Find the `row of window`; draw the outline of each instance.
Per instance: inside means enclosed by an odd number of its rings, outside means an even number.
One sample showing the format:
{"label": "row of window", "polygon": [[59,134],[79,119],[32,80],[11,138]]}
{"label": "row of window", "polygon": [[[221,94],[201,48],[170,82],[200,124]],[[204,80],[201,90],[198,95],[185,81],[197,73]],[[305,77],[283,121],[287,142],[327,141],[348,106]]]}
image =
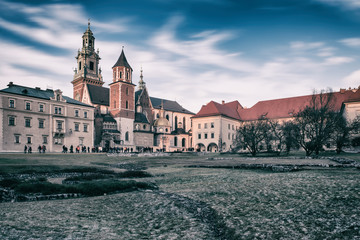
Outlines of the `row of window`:
{"label": "row of window", "polygon": [[[122,71],[119,71],[118,73],[118,77],[120,80],[123,76],[123,75]],[[124,79],[128,80],[129,78],[129,72],[126,72],[126,78]],[[116,79],[116,71],[114,71],[113,76],[114,79]]]}
{"label": "row of window", "polygon": [[[234,140],[235,138],[235,134],[228,133],[228,140]],[[208,139],[208,133],[204,133],[203,135],[204,139]],[[210,133],[210,137],[212,140],[215,136],[214,135],[214,133]],[[200,132],[198,135],[198,139],[202,139],[202,135]]]}
{"label": "row of window", "polygon": [[[208,123],[204,123],[203,125],[204,129],[207,129],[208,127]],[[214,128],[214,122],[211,122],[210,124],[210,128]],[[198,129],[201,129],[202,128],[202,124],[200,122],[198,125]]]}
{"label": "row of window", "polygon": [[[61,115],[63,114],[62,107],[55,106],[54,109],[54,114],[57,114]],[[15,99],[9,99],[9,108],[16,108],[16,104]],[[38,112],[44,112],[45,110],[45,104],[41,103],[39,103],[38,106]],[[31,111],[32,109],[31,102],[27,101],[25,103],[25,110],[27,110]],[[80,111],[79,109],[75,109],[74,113],[75,117],[80,117]],[[86,118],[88,118],[88,112],[86,111],[83,112],[83,117]]]}
{"label": "row of window", "polygon": [[[208,139],[208,133],[204,133],[203,136],[204,134],[204,139]],[[210,138],[212,138],[212,140],[215,136],[215,134],[214,133],[210,133]],[[202,139],[202,135],[200,132],[198,135],[198,139]]]}
{"label": "row of window", "polygon": [[[16,126],[16,116],[9,116],[8,119],[8,125],[11,126]],[[32,118],[29,118],[25,117],[25,127],[31,128],[32,126],[32,122],[31,124]],[[41,129],[45,128],[45,119],[38,119],[38,128],[42,128]],[[57,121],[57,130],[62,130],[63,128],[63,121]],[[80,131],[80,123],[75,123],[74,131]],[[83,124],[83,130],[84,132],[88,132],[88,124]]]}
{"label": "row of window", "polygon": [[[19,144],[21,143],[21,135],[19,134],[15,134],[14,137],[14,143]],[[26,144],[32,144],[33,142],[33,140],[32,136],[26,136],[25,140]],[[44,135],[42,137],[42,144],[47,144],[48,142],[48,136]]]}

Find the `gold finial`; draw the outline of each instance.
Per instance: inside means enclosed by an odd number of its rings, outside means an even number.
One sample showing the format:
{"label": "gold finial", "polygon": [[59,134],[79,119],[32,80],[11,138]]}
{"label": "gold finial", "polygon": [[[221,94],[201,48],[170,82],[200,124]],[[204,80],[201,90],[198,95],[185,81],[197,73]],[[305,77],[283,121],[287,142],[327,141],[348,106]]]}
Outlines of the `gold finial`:
{"label": "gold finial", "polygon": [[90,29],[90,18],[88,18],[88,29]]}

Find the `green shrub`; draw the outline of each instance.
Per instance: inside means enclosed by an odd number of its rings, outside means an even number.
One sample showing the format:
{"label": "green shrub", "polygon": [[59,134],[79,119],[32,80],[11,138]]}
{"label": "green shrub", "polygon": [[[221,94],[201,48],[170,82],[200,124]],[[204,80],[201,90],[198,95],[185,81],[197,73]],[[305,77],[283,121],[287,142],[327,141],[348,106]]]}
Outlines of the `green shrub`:
{"label": "green shrub", "polygon": [[0,186],[3,187],[5,187],[12,188],[21,183],[21,180],[20,180],[16,178],[4,178],[6,179],[2,179],[0,182]]}
{"label": "green shrub", "polygon": [[138,178],[151,177],[153,176],[149,173],[144,171],[136,170],[132,171],[130,170],[128,171],[127,171],[120,173],[117,174],[117,177],[122,178]]}

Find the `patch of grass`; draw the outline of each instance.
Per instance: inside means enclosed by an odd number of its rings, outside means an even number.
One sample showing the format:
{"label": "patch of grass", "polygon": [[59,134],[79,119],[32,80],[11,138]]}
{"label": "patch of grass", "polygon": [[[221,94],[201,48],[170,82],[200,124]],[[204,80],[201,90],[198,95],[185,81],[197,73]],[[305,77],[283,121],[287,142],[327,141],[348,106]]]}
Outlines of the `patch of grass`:
{"label": "patch of grass", "polygon": [[36,193],[40,193],[46,195],[52,194],[71,193],[80,193],[86,196],[95,196],[102,195],[106,193],[110,193],[122,191],[133,191],[139,189],[153,189],[157,187],[152,184],[148,183],[132,181],[103,180],[103,181],[88,182],[69,186],[68,185],[54,184],[47,182],[42,182],[38,181],[34,182],[24,182],[17,185],[14,189],[17,192],[23,194]]}
{"label": "patch of grass", "polygon": [[122,172],[117,174],[117,177],[122,178],[142,178],[151,177],[153,176],[149,173],[148,172],[135,170],[136,171],[128,171]]}
{"label": "patch of grass", "polygon": [[117,173],[110,171],[109,174],[106,174],[106,171],[102,171],[101,173],[98,173],[86,175],[82,175],[69,177],[64,180],[65,182],[68,181],[87,181],[103,179],[116,178],[140,178],[151,177],[153,176],[149,173],[144,171],[128,171]]}

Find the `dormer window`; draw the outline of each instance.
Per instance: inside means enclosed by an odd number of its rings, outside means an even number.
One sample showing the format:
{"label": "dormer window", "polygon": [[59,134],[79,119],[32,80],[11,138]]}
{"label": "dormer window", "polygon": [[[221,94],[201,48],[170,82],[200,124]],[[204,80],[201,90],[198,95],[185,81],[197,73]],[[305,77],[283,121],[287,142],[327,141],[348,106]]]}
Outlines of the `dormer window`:
{"label": "dormer window", "polygon": [[58,93],[56,96],[56,100],[59,101],[60,101],[60,95]]}

